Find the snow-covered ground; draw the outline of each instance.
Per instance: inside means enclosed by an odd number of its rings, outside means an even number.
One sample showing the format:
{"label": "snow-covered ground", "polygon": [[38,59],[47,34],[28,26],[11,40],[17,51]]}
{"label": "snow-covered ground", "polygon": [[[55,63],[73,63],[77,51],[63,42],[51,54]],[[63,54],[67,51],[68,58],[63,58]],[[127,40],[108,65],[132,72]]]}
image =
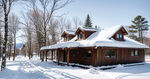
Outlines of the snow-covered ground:
{"label": "snow-covered ground", "polygon": [[145,61],[150,62],[150,54],[149,56],[145,56]]}
{"label": "snow-covered ground", "polygon": [[[29,59],[21,56],[18,56],[15,61],[7,61],[7,68],[4,70],[0,72],[0,79],[150,79],[150,62],[145,62],[144,65],[140,65],[127,67],[123,67],[122,65],[117,65],[116,68],[107,70],[96,70],[97,68],[84,69],[76,67],[66,66],[59,66],[51,61],[45,62],[41,62],[38,57],[34,57],[30,60],[27,60]],[[147,59],[149,59],[148,56]]]}

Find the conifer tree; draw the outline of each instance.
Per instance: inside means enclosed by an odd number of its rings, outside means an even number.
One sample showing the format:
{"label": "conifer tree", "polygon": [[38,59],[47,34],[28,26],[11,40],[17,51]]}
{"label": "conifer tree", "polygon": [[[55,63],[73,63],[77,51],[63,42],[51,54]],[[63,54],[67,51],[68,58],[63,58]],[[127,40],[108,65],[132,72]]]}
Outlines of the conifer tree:
{"label": "conifer tree", "polygon": [[132,25],[127,27],[130,29],[128,30],[129,34],[129,37],[132,39],[137,40],[137,36],[136,35],[137,31],[136,26]]}
{"label": "conifer tree", "polygon": [[[149,25],[148,26],[148,21],[144,20],[146,19],[141,16],[139,14],[137,17],[136,16],[132,22],[134,24],[130,26],[132,27],[130,28],[133,28],[132,33],[136,33],[135,32],[136,29],[138,33],[138,41],[142,42],[143,44],[143,33],[144,31],[148,31]],[[133,32],[133,30],[134,30],[134,31]]]}
{"label": "conifer tree", "polygon": [[83,26],[88,27],[92,27],[92,23],[89,15],[88,13],[86,20],[85,21],[85,25]]}
{"label": "conifer tree", "polygon": [[143,32],[148,30],[149,24],[148,26],[148,21],[144,20],[146,19],[141,16],[138,16],[132,21],[134,25],[135,25],[137,30],[138,30],[139,36],[139,41],[143,43]]}

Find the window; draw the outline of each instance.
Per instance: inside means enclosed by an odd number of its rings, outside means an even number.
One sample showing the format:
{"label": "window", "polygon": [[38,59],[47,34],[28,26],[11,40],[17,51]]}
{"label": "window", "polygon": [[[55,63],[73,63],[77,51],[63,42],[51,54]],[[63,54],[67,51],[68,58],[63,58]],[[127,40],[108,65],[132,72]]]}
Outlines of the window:
{"label": "window", "polygon": [[122,40],[123,39],[123,35],[121,34],[117,34],[117,40]]}
{"label": "window", "polygon": [[68,39],[68,37],[66,35],[64,38],[64,41],[67,41]]}
{"label": "window", "polygon": [[123,35],[121,33],[120,36],[121,40],[123,37]]}
{"label": "window", "polygon": [[121,38],[120,37],[120,34],[117,34],[117,39]]}
{"label": "window", "polygon": [[139,56],[138,50],[132,50],[131,52],[131,56]]}
{"label": "window", "polygon": [[78,36],[79,39],[83,39],[83,33],[81,31]]}
{"label": "window", "polygon": [[108,58],[115,58],[116,56],[116,50],[111,50],[113,49],[109,50],[105,50],[105,57]]}

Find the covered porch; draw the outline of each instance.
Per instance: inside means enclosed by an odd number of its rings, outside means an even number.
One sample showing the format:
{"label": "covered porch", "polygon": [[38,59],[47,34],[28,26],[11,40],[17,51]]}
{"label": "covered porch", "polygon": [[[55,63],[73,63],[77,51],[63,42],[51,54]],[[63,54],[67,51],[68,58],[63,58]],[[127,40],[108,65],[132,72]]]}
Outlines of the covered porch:
{"label": "covered porch", "polygon": [[66,65],[69,65],[69,63],[74,63],[86,65],[91,65],[96,66],[95,57],[96,59],[96,49],[93,47],[88,47],[84,48],[80,47],[81,48],[77,47],[79,48],[61,48],[53,49],[41,50],[41,60],[43,61],[47,61],[49,59],[54,61],[58,63],[59,66],[60,62],[64,62],[68,64]]}

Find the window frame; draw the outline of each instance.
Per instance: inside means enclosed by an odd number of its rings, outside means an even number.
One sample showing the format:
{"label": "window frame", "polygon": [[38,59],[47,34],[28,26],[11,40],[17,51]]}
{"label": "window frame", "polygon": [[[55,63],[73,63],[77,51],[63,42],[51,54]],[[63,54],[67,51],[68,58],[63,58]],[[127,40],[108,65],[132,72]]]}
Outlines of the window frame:
{"label": "window frame", "polygon": [[131,50],[131,55],[132,57],[137,56],[139,56],[139,50],[135,49],[133,50]]}
{"label": "window frame", "polygon": [[[79,32],[78,37],[79,40],[82,40],[83,38],[83,33],[81,32]],[[82,36],[82,37],[81,38],[81,36]]]}
{"label": "window frame", "polygon": [[120,41],[124,40],[123,39],[123,34],[117,33],[116,35],[116,39]]}
{"label": "window frame", "polygon": [[[106,59],[115,59],[117,55],[117,49],[105,49],[105,57]],[[112,51],[115,51],[115,52],[112,52]],[[107,51],[109,51],[108,53]],[[110,52],[111,51],[111,52]]]}
{"label": "window frame", "polygon": [[66,35],[64,38],[64,41],[68,41],[68,37]]}

